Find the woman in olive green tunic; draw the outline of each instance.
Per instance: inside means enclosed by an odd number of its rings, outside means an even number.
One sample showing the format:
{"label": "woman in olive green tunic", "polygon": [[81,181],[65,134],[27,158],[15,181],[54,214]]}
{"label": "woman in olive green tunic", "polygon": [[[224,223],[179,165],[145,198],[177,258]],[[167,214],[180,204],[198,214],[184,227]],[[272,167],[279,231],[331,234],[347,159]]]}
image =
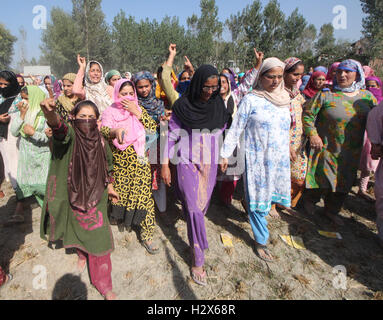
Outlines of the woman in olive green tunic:
{"label": "woman in olive green tunic", "polygon": [[41,107],[53,134],[53,149],[41,222],[41,237],[46,240],[52,241],[63,240],[64,248],[76,248],[79,255],[78,267],[82,272],[86,265],[87,255],[89,262],[89,269],[92,282],[102,295],[107,299],[114,299],[115,295],[112,290],[110,253],[114,250],[113,238],[107,215],[108,195],[114,202],[118,200],[118,195],[114,190],[110,180],[113,168],[112,154],[108,144],[103,139],[97,128],[97,121],[99,113],[96,105],[90,101],[85,101],[78,103],[72,112],[74,119],[71,126],[61,119],[55,111],[55,103],[53,99],[49,99],[42,102]]}
{"label": "woman in olive green tunic", "polygon": [[365,80],[362,68],[359,62],[352,60],[345,60],[338,66],[333,92],[320,92],[311,100],[306,103],[304,112],[303,121],[305,134],[309,137],[311,146],[306,179],[306,190],[304,198],[304,205],[307,212],[312,213],[315,208],[315,204],[323,195],[325,202],[325,213],[335,224],[343,225],[342,220],[337,216],[355,180],[359,164],[362,149],[367,116],[376,103],[375,97],[369,92],[363,89]]}

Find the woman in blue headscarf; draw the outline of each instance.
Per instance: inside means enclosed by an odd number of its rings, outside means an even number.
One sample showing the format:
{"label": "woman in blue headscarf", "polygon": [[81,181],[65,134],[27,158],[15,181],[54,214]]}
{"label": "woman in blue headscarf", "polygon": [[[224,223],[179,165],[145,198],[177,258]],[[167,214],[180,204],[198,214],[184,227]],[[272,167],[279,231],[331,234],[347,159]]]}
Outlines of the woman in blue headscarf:
{"label": "woman in blue headscarf", "polygon": [[306,103],[304,112],[303,121],[305,134],[310,138],[310,148],[308,170],[306,181],[306,192],[304,196],[304,208],[309,213],[313,213],[316,204],[323,195],[325,203],[324,213],[333,222],[338,225],[343,225],[343,221],[338,215],[348,194],[352,187],[356,177],[363,144],[366,123],[368,113],[377,103],[376,98],[368,91],[364,89],[365,83],[364,73],[361,64],[357,61],[351,59],[343,61],[338,67],[333,85],[333,91],[320,92],[312,99]]}

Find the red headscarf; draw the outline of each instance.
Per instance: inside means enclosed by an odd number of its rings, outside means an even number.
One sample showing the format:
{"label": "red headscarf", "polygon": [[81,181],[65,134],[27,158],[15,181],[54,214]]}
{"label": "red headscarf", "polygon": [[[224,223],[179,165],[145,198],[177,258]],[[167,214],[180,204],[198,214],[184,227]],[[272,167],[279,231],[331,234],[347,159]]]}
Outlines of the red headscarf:
{"label": "red headscarf", "polygon": [[316,95],[319,90],[315,87],[314,80],[319,77],[322,76],[326,78],[326,73],[319,71],[313,72],[303,92],[304,95],[311,99],[312,98]]}

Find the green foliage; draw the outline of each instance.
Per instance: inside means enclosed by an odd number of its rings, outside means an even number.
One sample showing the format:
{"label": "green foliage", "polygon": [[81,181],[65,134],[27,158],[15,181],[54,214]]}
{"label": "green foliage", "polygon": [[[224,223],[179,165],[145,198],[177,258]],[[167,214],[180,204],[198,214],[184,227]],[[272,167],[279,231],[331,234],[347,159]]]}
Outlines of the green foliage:
{"label": "green foliage", "polygon": [[17,38],[11,34],[9,30],[2,24],[0,22],[0,68],[1,70],[8,69],[12,59],[14,49],[14,45],[17,40]]}
{"label": "green foliage", "polygon": [[[167,59],[169,43],[177,43],[177,56],[175,62],[175,71],[180,72],[183,67],[183,58],[185,54],[196,67],[205,63],[213,64],[220,70],[233,62],[243,72],[254,65],[254,48],[265,53],[266,57],[276,56],[283,60],[291,56],[300,57],[308,67],[320,64],[328,66],[333,62],[348,57],[356,58],[348,41],[336,41],[332,24],[324,24],[318,33],[314,25],[308,23],[297,8],[287,18],[281,10],[278,0],[270,0],[263,9],[260,0],[255,0],[240,11],[232,14],[224,23],[218,20],[218,7],[215,0],[200,0],[200,13],[191,15],[187,20],[187,27],[180,25],[178,18],[167,16],[160,21],[147,19],[139,21],[122,10],[115,16],[111,26],[107,26],[101,7],[101,0],[72,0],[73,8],[71,15],[55,7],[51,13],[51,20],[42,38],[43,62],[50,62],[53,71],[59,75],[77,69],[76,55],[78,53],[103,64],[105,71],[110,68],[133,72],[144,70],[154,72]],[[375,28],[379,15],[373,15],[371,5],[374,0],[363,0],[365,8],[375,20],[364,21],[366,32],[374,36],[383,28]],[[231,35],[230,39],[223,39],[222,35]]]}
{"label": "green foliage", "polygon": [[367,50],[370,58],[381,58],[381,54],[383,49],[383,0],[361,0],[362,9],[366,16],[363,20],[363,34],[365,35],[369,42]]}

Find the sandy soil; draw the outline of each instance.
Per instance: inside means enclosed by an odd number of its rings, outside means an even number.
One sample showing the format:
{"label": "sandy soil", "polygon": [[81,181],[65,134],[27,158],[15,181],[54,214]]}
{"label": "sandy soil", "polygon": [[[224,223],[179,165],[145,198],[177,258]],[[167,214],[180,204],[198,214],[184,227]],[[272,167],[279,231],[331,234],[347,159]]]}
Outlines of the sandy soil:
{"label": "sandy soil", "polygon": [[[383,251],[376,243],[375,206],[350,192],[342,212],[344,227],[336,228],[318,211],[310,216],[302,214],[294,217],[283,214],[281,219],[269,219],[271,237],[269,246],[276,259],[274,263],[265,263],[254,254],[253,237],[248,220],[240,203],[241,193],[239,188],[233,203],[234,207],[230,210],[220,205],[216,195],[213,196],[206,220],[209,249],[206,253],[206,266],[209,282],[208,287],[200,287],[191,281],[189,268],[191,256],[188,245],[186,225],[179,205],[172,196],[168,201],[169,207],[166,214],[157,214],[157,226],[155,239],[162,252],[154,256],[148,254],[138,241],[135,233],[120,232],[117,226],[112,226],[116,248],[112,255],[112,274],[114,289],[120,299],[139,300],[152,300],[205,299],[209,300],[308,299],[318,300],[327,299],[383,299]],[[34,300],[67,299],[82,300],[99,300],[104,299],[90,283],[88,273],[76,274],[77,255],[54,245],[50,248],[39,236],[41,210],[33,199],[27,202],[29,209],[25,210],[26,221],[21,225],[3,226],[14,210],[16,201],[12,188],[6,182],[2,187],[7,196],[0,201],[0,265],[14,275],[12,282],[0,289],[0,299],[15,300],[21,299]],[[289,246],[281,240],[280,235],[301,236],[306,249],[300,250]],[[234,248],[228,249],[223,246],[220,235],[223,231],[233,237]],[[319,234],[317,230],[336,231],[342,235],[342,240],[326,238]],[[343,266],[348,275],[336,273],[335,266]]]}

